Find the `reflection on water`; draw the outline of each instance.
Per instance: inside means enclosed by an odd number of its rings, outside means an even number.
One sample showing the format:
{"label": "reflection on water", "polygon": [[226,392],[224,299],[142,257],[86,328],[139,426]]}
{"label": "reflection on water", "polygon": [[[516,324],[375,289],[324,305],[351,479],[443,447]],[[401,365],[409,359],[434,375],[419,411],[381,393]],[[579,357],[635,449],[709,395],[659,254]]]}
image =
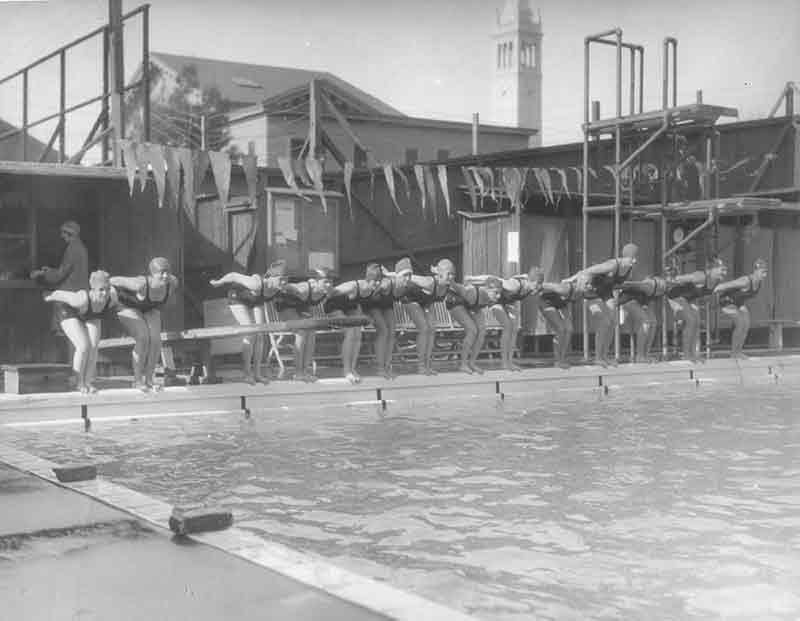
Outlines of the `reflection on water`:
{"label": "reflection on water", "polygon": [[393,407],[383,416],[371,408],[254,413],[250,421],[235,415],[103,423],[92,434],[52,427],[3,431],[16,446],[62,463],[88,456],[102,464],[101,473],[119,483],[177,504],[210,503],[234,507],[237,525],[296,548],[323,555],[335,563],[487,619],[797,619],[800,614],[800,428],[797,417],[800,389],[773,385],[681,391],[620,392],[609,397],[574,396],[553,401],[532,395],[523,409],[481,401],[446,406],[432,402]]}

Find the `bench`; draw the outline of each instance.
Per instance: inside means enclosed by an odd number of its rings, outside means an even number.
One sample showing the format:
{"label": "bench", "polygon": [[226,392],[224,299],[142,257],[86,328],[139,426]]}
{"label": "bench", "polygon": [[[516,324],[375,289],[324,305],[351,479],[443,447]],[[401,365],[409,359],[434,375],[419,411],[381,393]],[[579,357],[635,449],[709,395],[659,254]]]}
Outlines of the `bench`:
{"label": "bench", "polygon": [[71,365],[55,363],[26,363],[24,364],[3,364],[0,368],[3,372],[4,392],[10,394],[25,394],[43,392],[65,392],[72,389],[73,370]]}
{"label": "bench", "polygon": [[[175,368],[170,363],[172,356],[172,348],[180,346],[190,345],[199,351],[200,362],[205,368],[205,383],[213,383],[218,382],[211,345],[214,340],[242,337],[257,334],[279,335],[290,334],[302,329],[329,330],[345,323],[366,324],[368,319],[355,317],[357,318],[323,318],[280,321],[248,326],[226,326],[191,329],[175,332],[161,332],[162,352],[162,359],[165,363],[165,368]],[[133,346],[135,342],[132,337],[105,338],[99,342],[99,349],[103,350]]]}

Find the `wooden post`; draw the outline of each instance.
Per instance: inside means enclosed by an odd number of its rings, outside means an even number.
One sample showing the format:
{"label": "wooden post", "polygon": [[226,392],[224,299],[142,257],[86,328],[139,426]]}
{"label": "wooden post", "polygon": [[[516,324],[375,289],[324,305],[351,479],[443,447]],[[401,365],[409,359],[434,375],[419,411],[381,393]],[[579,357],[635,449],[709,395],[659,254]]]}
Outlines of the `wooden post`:
{"label": "wooden post", "polygon": [[472,118],[472,155],[478,155],[478,145],[479,123],[479,113],[473,113]]}
{"label": "wooden post", "polygon": [[121,147],[119,141],[124,138],[123,115],[124,67],[123,52],[122,0],[109,0],[109,35],[110,41],[109,48],[110,56],[109,60],[110,86],[110,114],[114,137],[112,162],[115,167],[121,166]]}
{"label": "wooden post", "polygon": [[318,154],[318,148],[320,143],[319,136],[320,125],[318,100],[316,80],[312,79],[309,84],[309,153],[312,157],[316,158]]}

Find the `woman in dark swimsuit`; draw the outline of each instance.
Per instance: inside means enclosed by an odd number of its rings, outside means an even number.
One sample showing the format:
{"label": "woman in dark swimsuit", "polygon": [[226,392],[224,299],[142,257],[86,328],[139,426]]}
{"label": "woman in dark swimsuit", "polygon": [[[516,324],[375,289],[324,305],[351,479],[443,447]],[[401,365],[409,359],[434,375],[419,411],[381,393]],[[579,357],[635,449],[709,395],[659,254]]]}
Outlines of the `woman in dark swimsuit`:
{"label": "woman in dark swimsuit", "polygon": [[464,329],[464,337],[462,343],[460,371],[471,374],[476,373],[483,374],[484,370],[477,365],[477,359],[482,347],[486,331],[486,324],[484,309],[493,306],[499,300],[503,282],[498,278],[490,276],[483,280],[482,285],[470,284],[450,283],[450,288],[445,298],[445,304],[452,316]]}
{"label": "woman in dark swimsuit", "polygon": [[89,289],[77,291],[56,290],[44,296],[44,301],[57,304],[56,311],[62,329],[74,346],[73,367],[77,380],[77,388],[84,394],[98,392],[93,383],[95,377],[99,343],[101,335],[101,319],[112,317],[116,313],[118,302],[117,292],[110,284],[108,272],[96,271],[89,276]]}
{"label": "woman in dark swimsuit", "polygon": [[160,390],[160,386],[156,385],[154,379],[156,365],[160,358],[161,350],[161,307],[166,304],[172,292],[178,285],[178,280],[172,273],[168,260],[162,257],[156,257],[149,262],[149,274],[133,277],[111,276],[110,281],[111,285],[117,288],[120,305],[117,315],[124,328],[135,340],[132,356],[133,360],[134,387],[146,392],[152,390]]}
{"label": "woman in dark swimsuit", "polygon": [[[332,287],[332,279],[331,270],[324,268],[317,268],[305,282],[287,284],[275,295],[275,306],[281,320],[311,319],[313,315],[313,308],[323,302]],[[316,330],[312,329],[302,329],[296,331],[294,344],[295,354],[295,380],[311,382],[318,380],[313,371]]]}
{"label": "woman in dark swimsuit", "polygon": [[[381,267],[376,263],[371,263],[366,266],[364,279],[346,281],[334,287],[328,294],[324,303],[324,309],[327,315],[342,316],[363,315],[362,304],[371,299],[381,278]],[[361,378],[356,369],[362,341],[362,326],[357,326],[343,328],[344,335],[341,351],[343,370],[345,378],[352,384],[360,382]]]}
{"label": "woman in dark swimsuit", "polygon": [[762,259],[757,259],[754,264],[753,270],[751,274],[717,285],[713,293],[719,296],[721,311],[733,320],[733,330],[731,338],[731,357],[742,359],[748,358],[742,352],[749,330],[751,321],[749,310],[745,303],[758,294],[762,283],[767,276],[768,270],[766,261]]}
{"label": "woman in dark swimsuit", "polygon": [[502,328],[500,340],[501,358],[503,369],[511,371],[521,371],[520,367],[513,362],[513,350],[516,343],[519,329],[519,323],[516,316],[517,312],[517,303],[536,293],[538,285],[530,277],[533,270],[526,275],[517,275],[507,279],[501,279],[501,287],[497,301],[491,308],[493,314]]}
{"label": "woman in dark swimsuit", "polygon": [[570,367],[567,357],[571,344],[573,329],[572,325],[571,304],[581,297],[574,283],[568,282],[543,282],[544,273],[538,268],[532,268],[530,277],[535,278],[535,282],[538,282],[539,311],[550,329],[554,335],[554,351],[555,363],[559,368],[566,369]]}
{"label": "woman in dark swimsuit", "polygon": [[698,353],[700,329],[700,317],[698,301],[712,294],[714,290],[724,279],[727,273],[727,268],[721,259],[715,258],[709,261],[705,270],[676,276],[674,283],[667,295],[670,306],[676,319],[683,322],[682,333],[682,348],[684,360],[694,362],[699,362]]}
{"label": "woman in dark swimsuit", "polygon": [[[404,305],[418,332],[416,344],[419,361],[418,372],[425,375],[434,375],[438,372],[432,368],[432,359],[435,337],[434,317],[431,308],[435,302],[444,300],[454,276],[455,270],[453,263],[448,259],[443,259],[430,269],[434,276],[420,276],[412,274],[410,280],[402,292],[398,292]],[[399,274],[411,268],[411,262],[408,258],[398,261],[395,272]]]}
{"label": "woman in dark swimsuit", "polygon": [[658,322],[655,310],[656,302],[666,296],[673,286],[675,273],[671,267],[665,267],[664,276],[651,276],[641,281],[627,281],[619,285],[620,294],[618,300],[619,306],[627,312],[630,318],[630,323],[636,337],[636,344],[633,362],[652,362],[649,356],[656,334]]}
{"label": "woman in dark swimsuit", "polygon": [[[226,274],[220,278],[210,280],[210,284],[215,287],[230,285],[228,292],[228,302],[231,312],[240,326],[266,324],[265,303],[272,300],[286,283],[286,264],[282,261],[275,261],[263,276],[258,274],[249,275],[232,272]],[[261,383],[269,383],[269,378],[261,372],[265,339],[263,334],[244,336],[242,343],[242,358],[245,381],[250,384]]]}
{"label": "woman in dark swimsuit", "polygon": [[375,327],[375,337],[374,344],[377,370],[385,379],[393,379],[395,375],[392,370],[392,359],[396,337],[396,331],[395,302],[402,298],[398,293],[404,291],[411,279],[412,271],[409,263],[408,269],[400,273],[391,273],[381,269],[382,275],[370,297],[361,301],[361,308],[372,320]]}

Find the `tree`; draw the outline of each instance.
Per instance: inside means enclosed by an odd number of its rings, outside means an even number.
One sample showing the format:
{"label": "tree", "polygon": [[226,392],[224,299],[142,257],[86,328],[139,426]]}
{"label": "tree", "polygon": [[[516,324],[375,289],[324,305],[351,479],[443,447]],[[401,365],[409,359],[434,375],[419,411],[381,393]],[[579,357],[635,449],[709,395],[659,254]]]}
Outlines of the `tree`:
{"label": "tree", "polygon": [[[203,143],[201,134],[203,130],[201,118],[205,118],[206,149],[226,150],[233,155],[238,150],[234,147],[227,148],[231,140],[227,114],[232,108],[231,102],[224,98],[216,87],[200,88],[196,67],[191,64],[183,65],[173,85],[166,83],[162,70],[151,62],[150,69],[151,93],[159,93],[155,100],[151,98],[150,112],[151,130],[151,141],[171,146],[199,149]],[[143,141],[142,88],[129,91],[125,104],[126,136]]]}

